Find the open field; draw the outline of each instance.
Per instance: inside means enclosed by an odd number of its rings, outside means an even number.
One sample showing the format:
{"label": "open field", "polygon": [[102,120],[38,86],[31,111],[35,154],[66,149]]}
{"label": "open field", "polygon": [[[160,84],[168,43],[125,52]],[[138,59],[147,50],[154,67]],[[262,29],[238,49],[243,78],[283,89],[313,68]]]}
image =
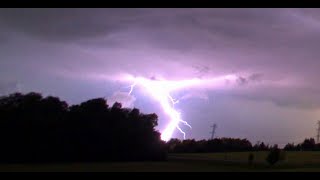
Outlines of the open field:
{"label": "open field", "polygon": [[265,163],[265,158],[268,152],[254,152],[255,161],[253,165],[249,166],[247,161],[249,152],[231,152],[227,153],[212,153],[190,154],[170,154],[167,162],[142,162],[108,163],[80,163],[58,164],[28,164],[24,165],[20,164],[9,164],[11,165],[4,164],[0,165],[0,171],[70,171],[75,172],[79,171],[84,172],[104,171],[105,172],[119,172],[123,171],[136,172],[184,172],[189,171],[198,172],[221,171],[316,171],[320,172],[320,152],[287,152],[285,161],[279,163],[272,167]]}

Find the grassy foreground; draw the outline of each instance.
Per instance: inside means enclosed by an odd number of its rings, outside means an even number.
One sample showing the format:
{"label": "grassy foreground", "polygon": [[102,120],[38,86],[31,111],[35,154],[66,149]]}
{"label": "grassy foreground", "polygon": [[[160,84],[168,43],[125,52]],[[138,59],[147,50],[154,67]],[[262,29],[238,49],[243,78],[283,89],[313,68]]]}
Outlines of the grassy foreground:
{"label": "grassy foreground", "polygon": [[83,163],[49,164],[0,164],[0,171],[30,171],[43,172],[56,171],[87,172],[103,171],[104,172],[184,172],[188,171],[193,172],[228,171],[315,171],[320,172],[320,152],[287,152],[285,161],[277,163],[275,166],[271,167],[265,162],[265,158],[268,152],[254,152],[254,163],[252,166],[248,165],[248,156],[249,152],[231,152],[227,153],[223,153],[179,154],[170,154],[167,162],[139,162],[105,163]]}

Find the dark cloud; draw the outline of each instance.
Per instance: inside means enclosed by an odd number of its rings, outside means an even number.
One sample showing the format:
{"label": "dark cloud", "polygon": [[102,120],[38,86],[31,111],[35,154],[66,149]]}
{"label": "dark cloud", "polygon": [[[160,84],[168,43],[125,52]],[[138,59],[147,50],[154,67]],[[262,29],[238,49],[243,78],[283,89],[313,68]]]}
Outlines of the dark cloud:
{"label": "dark cloud", "polygon": [[239,85],[243,85],[247,84],[247,79],[245,79],[245,78],[240,76],[237,80],[237,81]]}
{"label": "dark cloud", "polygon": [[[320,106],[320,100],[318,96],[320,89],[318,82],[320,62],[319,56],[320,37],[318,33],[320,29],[320,15],[318,9],[239,9],[209,9],[205,8],[197,9],[67,9],[1,9],[0,14],[0,93],[16,89],[16,82],[23,83],[23,91],[33,90],[60,96],[75,102],[93,97],[107,96],[121,99],[131,105],[133,99],[122,94],[115,94],[123,84],[118,85],[116,89],[112,83],[117,83],[115,77],[120,73],[128,73],[135,76],[156,77],[163,77],[169,79],[186,79],[196,77],[207,78],[234,73],[239,76],[237,87],[223,92],[213,89],[207,89],[207,92],[186,92],[180,96],[186,101],[191,101],[187,105],[191,107],[195,97],[206,99],[207,106],[219,109],[218,104],[222,107],[214,118],[226,117],[222,113],[230,114],[238,109],[229,109],[228,105],[242,110],[236,113],[246,112],[247,116],[237,119],[245,122],[250,116],[257,116],[253,110],[261,111],[256,107],[264,108],[265,113],[270,108],[274,108],[274,118],[289,117],[290,112],[285,109],[301,109],[305,112],[315,112]],[[199,105],[194,111],[199,111],[205,107]],[[243,108],[247,105],[252,110],[248,112]],[[240,102],[244,103],[241,107],[233,105]],[[233,97],[224,102],[223,97]],[[267,102],[273,105],[260,105]],[[203,128],[207,126],[203,124],[198,126]],[[141,99],[137,96],[136,102]],[[212,102],[210,96],[214,96]],[[271,119],[266,118],[264,122]]]}
{"label": "dark cloud", "polygon": [[[320,44],[317,37],[312,32],[316,30],[317,10],[293,9],[3,9],[0,13],[0,22],[5,28],[0,31],[0,42],[3,36],[5,45],[8,40],[8,31],[21,33],[32,38],[43,40],[43,42],[32,41],[24,38],[20,39],[16,35],[15,47],[19,46],[18,53],[4,46],[2,54],[20,62],[24,58],[29,59],[28,64],[32,70],[36,67],[47,68],[47,71],[56,71],[67,76],[81,77],[91,73],[111,75],[121,72],[135,73],[137,75],[159,75],[173,78],[198,76],[202,77],[233,72],[240,73],[239,83],[244,86],[252,81],[263,83],[262,79],[276,82],[278,78],[293,78],[303,79],[307,78],[311,82],[316,82],[320,62],[316,60],[319,55],[317,48]],[[252,74],[250,77],[241,74],[242,72]],[[53,44],[60,41],[59,45]],[[260,71],[260,74],[253,74]]]}
{"label": "dark cloud", "polygon": [[84,9],[66,9],[62,8],[44,9],[40,8],[32,9],[22,9],[2,9],[0,13],[0,18],[2,23],[18,31],[48,40],[59,41],[66,41],[97,37],[98,36],[107,35],[122,28],[128,28],[132,20],[133,20],[138,16],[140,16],[139,10],[129,9],[130,10],[120,9],[90,9],[92,10]]}
{"label": "dark cloud", "polygon": [[[303,109],[307,110],[308,109],[317,110],[320,106],[320,98],[318,94],[320,93],[320,88],[313,88],[309,87],[307,88],[297,87],[285,88],[270,86],[263,85],[263,86],[252,88],[249,90],[242,90],[235,92],[225,92],[229,95],[236,98],[245,99],[254,101],[259,102],[269,102],[281,107],[286,108]],[[250,86],[250,82],[248,82],[247,86]]]}
{"label": "dark cloud", "polygon": [[262,79],[263,75],[264,74],[257,73],[255,73],[251,75],[247,78],[250,80],[255,81],[260,81]]}
{"label": "dark cloud", "polygon": [[[55,41],[65,41],[97,38],[115,33],[137,30],[141,32],[151,41],[156,40],[159,46],[172,48],[183,48],[183,46],[193,47],[195,38],[192,34],[196,35],[199,40],[206,42],[207,46],[211,44],[206,34],[211,34],[211,36],[222,36],[231,39],[234,41],[238,38],[242,40],[265,36],[262,32],[267,31],[270,23],[281,23],[281,16],[282,12],[278,10],[236,9],[192,9],[188,10],[184,9],[91,9],[37,9],[3,9],[0,13],[0,19],[3,24],[21,32],[45,39]],[[202,31],[205,34],[198,34]]]}
{"label": "dark cloud", "polygon": [[196,71],[198,77],[201,77],[206,74],[210,71],[210,68],[207,66],[195,65],[193,66]]}

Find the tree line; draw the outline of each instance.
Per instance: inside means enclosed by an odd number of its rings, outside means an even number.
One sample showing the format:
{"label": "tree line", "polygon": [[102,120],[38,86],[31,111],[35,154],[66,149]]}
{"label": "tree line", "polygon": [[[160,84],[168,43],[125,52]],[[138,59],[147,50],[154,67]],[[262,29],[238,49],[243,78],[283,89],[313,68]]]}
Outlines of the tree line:
{"label": "tree line", "polygon": [[160,139],[160,133],[155,130],[158,118],[156,114],[143,114],[137,108],[131,109],[122,108],[121,103],[116,103],[111,107],[108,106],[106,100],[102,98],[91,99],[78,105],[69,106],[66,102],[52,96],[44,97],[38,93],[31,92],[26,94],[16,93],[1,97],[0,100],[0,162],[26,162],[87,161],[121,161],[144,160],[164,160],[166,156],[165,142]]}
{"label": "tree line", "polygon": [[[190,139],[184,140],[172,139],[167,142],[161,141],[160,134],[156,129],[158,118],[156,114],[142,114],[138,108],[131,109],[123,108],[121,104],[116,102],[110,108],[104,98],[98,98],[89,100],[76,105],[70,105],[56,97],[49,96],[44,98],[40,93],[31,92],[26,94],[16,93],[0,97],[0,162],[78,162],[101,161],[122,161],[165,160],[167,157],[167,153],[191,153],[214,152],[267,151],[274,149],[274,147],[259,141],[254,146],[247,139],[231,138],[218,138],[207,140],[198,140]],[[289,151],[300,150],[320,150],[320,144],[316,144],[314,139],[307,139],[302,143],[296,145],[288,143],[283,149]]]}
{"label": "tree line", "polygon": [[320,151],[320,143],[316,143],[314,139],[315,138],[307,138],[301,143],[299,143],[295,145],[294,143],[290,143],[286,144],[284,148],[283,149],[287,151]]}
{"label": "tree line", "polygon": [[[185,140],[173,139],[169,140],[166,144],[168,152],[173,153],[194,153],[225,152],[234,152],[255,151],[270,151],[274,149],[279,149],[277,144],[272,145],[266,144],[263,142],[258,142],[252,146],[252,143],[246,139],[232,138],[228,138],[222,137],[224,138],[217,138],[206,140],[199,140],[189,139]],[[306,138],[303,142],[298,144],[290,143],[286,144],[282,149],[286,151],[320,151],[320,143],[315,142],[314,138]]]}
{"label": "tree line", "polygon": [[233,138],[227,138],[223,137],[225,138],[217,138],[206,140],[205,139],[201,140],[188,139],[186,140],[172,139],[167,142],[167,146],[168,152],[173,153],[198,153],[221,152],[234,152],[255,151],[268,151],[274,147],[272,146],[266,145],[265,143],[261,142],[262,143],[259,142],[254,145],[248,140],[247,139]]}

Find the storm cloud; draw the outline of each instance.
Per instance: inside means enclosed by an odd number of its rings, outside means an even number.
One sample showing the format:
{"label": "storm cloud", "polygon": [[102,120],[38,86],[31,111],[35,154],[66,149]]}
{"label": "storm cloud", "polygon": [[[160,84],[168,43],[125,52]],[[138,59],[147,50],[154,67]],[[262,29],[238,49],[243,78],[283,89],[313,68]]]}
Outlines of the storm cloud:
{"label": "storm cloud", "polygon": [[[191,107],[194,100],[191,96],[202,98],[203,106],[221,105],[223,99],[210,97],[222,96],[228,99],[229,104],[241,102],[246,103],[239,109],[261,107],[255,103],[284,111],[274,118],[281,119],[289,114],[288,109],[300,111],[315,119],[320,105],[320,86],[318,82],[320,62],[320,35],[320,11],[316,9],[222,9],[116,9],[41,9],[0,9],[0,16],[0,85],[0,91],[4,93],[17,90],[16,85],[21,84],[19,91],[39,91],[46,94],[51,94],[66,98],[71,103],[75,103],[84,98],[109,96],[112,100],[120,95],[113,92],[128,92],[127,84],[118,83],[117,77],[122,73],[145,77],[160,76],[164,78],[178,80],[196,77],[207,78],[233,73],[238,76],[238,87],[223,92],[207,89],[202,92],[176,92],[178,96]],[[195,120],[200,111],[190,117],[195,117],[193,121],[189,118],[190,124],[199,123],[199,129],[208,128],[204,120]],[[309,125],[301,134],[309,137],[314,121],[302,120]],[[242,117],[244,122],[253,121],[256,114],[252,111]],[[137,94],[134,99],[130,99],[128,106],[139,101]],[[192,137],[205,137],[200,131]],[[224,109],[224,113],[237,112],[231,109]],[[140,109],[148,109],[146,104],[140,104]],[[207,109],[199,105],[198,109]],[[287,124],[295,120],[287,120]]]}

